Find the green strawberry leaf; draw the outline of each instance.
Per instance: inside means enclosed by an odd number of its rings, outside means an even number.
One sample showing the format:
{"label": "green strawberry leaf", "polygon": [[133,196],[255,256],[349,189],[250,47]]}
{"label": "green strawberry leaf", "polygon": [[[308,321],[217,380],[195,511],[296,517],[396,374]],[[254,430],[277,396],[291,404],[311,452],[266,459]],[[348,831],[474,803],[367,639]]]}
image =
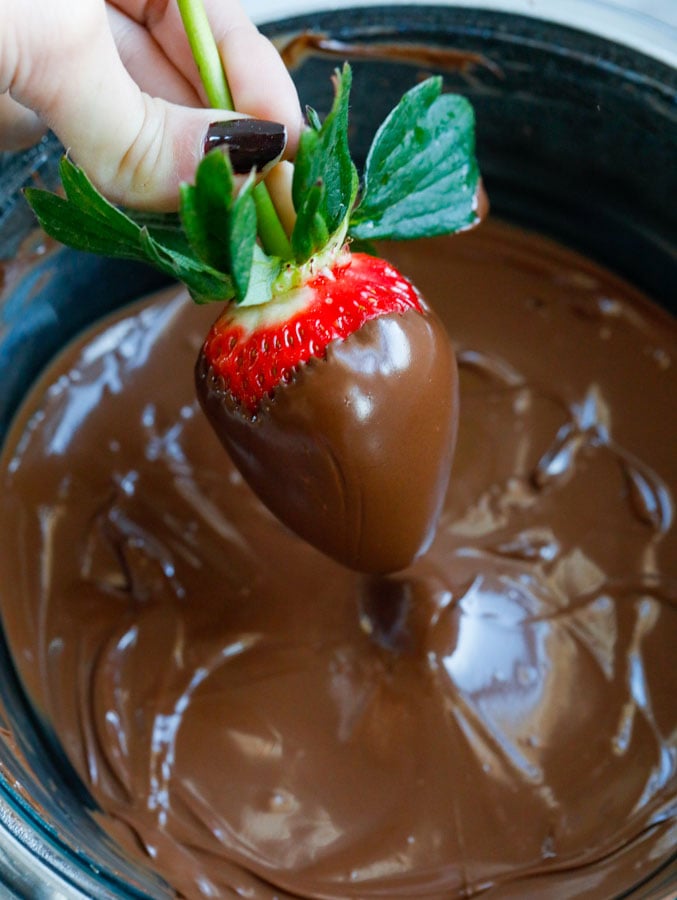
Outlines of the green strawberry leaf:
{"label": "green strawberry leaf", "polygon": [[362,197],[350,220],[349,235],[364,240],[393,239],[411,239],[453,232],[477,222],[476,200],[479,183],[479,172],[474,153],[474,114],[471,104],[461,96],[442,93],[442,78],[432,77],[408,91],[377,131],[366,161]]}
{"label": "green strawberry leaf", "polygon": [[144,251],[144,259],[169,276],[184,283],[196,304],[202,304],[218,301],[229,301],[235,296],[235,290],[231,278],[223,273],[209,267],[204,262],[162,245],[153,238],[147,228],[141,228],[139,234],[139,241]]}
{"label": "green strawberry leaf", "polygon": [[[195,185],[184,184],[181,188],[181,219],[186,237],[195,254],[209,266],[224,273],[230,273],[235,290],[235,302],[242,302],[247,295],[257,237],[257,214],[252,192],[255,174],[251,173],[238,193],[235,189],[235,180],[228,155],[215,150],[206,156],[197,169]],[[271,271],[280,265],[279,260],[269,267]]]}
{"label": "green strawberry leaf", "polygon": [[141,212],[134,210],[126,210],[126,214],[139,226],[146,229],[154,240],[163,246],[186,256],[194,255],[178,214]]}
{"label": "green strawberry leaf", "polygon": [[[263,184],[254,185],[253,173],[237,192],[229,157],[217,151],[206,156],[197,168],[195,184],[181,186],[181,214],[143,213],[120,209],[106,200],[66,155],[60,164],[65,197],[32,188],[24,192],[46,233],[79,250],[145,261],[184,283],[197,303],[232,300],[249,305],[267,302],[281,283],[299,283],[312,256],[332,260],[348,233],[355,246],[370,246],[374,240],[412,238],[455,231],[475,224],[479,175],[474,153],[474,115],[467,100],[442,92],[441,78],[431,78],[409,91],[379,129],[367,158],[363,187],[357,207],[358,177],[348,147],[348,116],[352,72],[347,64],[334,74],[335,94],[333,105],[323,122],[314,110],[308,110],[309,128],[301,134],[292,187],[292,197],[297,215],[289,250],[283,229],[273,251],[266,253],[256,237],[264,232],[270,237],[269,218],[277,216],[269,199],[263,203]],[[295,265],[288,261],[293,251]]]}
{"label": "green strawberry leaf", "polygon": [[[230,273],[220,270],[196,254],[176,215],[129,213],[111,204],[96,190],[82,170],[65,155],[60,162],[60,174],[66,197],[62,197],[40,189],[26,188],[25,195],[45,232],[62,243],[75,249],[115,257],[149,262],[169,276],[183,282],[197,303],[232,300],[238,292]],[[246,295],[246,285],[241,296]]]}
{"label": "green strawberry leaf", "polygon": [[[238,302],[243,302],[247,294],[254,261],[254,251],[258,248],[261,256],[268,258],[264,252],[257,244],[257,220],[256,209],[252,193],[255,181],[253,171],[248,180],[234,200],[231,210],[231,216],[227,237],[227,243],[229,254],[230,270],[237,289],[237,296]],[[275,263],[271,261],[274,267]]]}
{"label": "green strawberry leaf", "polygon": [[195,184],[182,184],[180,190],[180,217],[186,237],[195,254],[207,264],[217,269],[228,268],[228,253],[226,241],[218,238],[227,231],[232,199],[232,175],[225,156],[217,152],[208,155],[198,168],[196,172]]}
{"label": "green strawberry leaf", "polygon": [[123,212],[108,201],[96,190],[82,170],[73,164],[66,156],[60,163],[60,174],[63,187],[67,197],[71,203],[84,209],[97,218],[109,228],[113,229],[119,237],[134,241],[137,237],[138,226]]}
{"label": "green strawberry leaf", "polygon": [[302,133],[296,158],[292,188],[292,197],[298,218],[290,239],[297,263],[301,264],[325,247],[329,239],[337,233],[345,223],[354,203],[358,186],[358,176],[348,148],[348,119],[349,97],[352,80],[351,68],[346,63],[342,70],[335,70],[335,97],[331,110],[322,124],[315,110],[308,109],[309,128]]}
{"label": "green strawberry leaf", "polygon": [[298,213],[292,238],[294,249],[299,263],[307,260],[316,252],[327,244],[330,234],[323,213],[326,191],[324,183],[319,181],[307,191],[302,208]]}
{"label": "green strawberry leaf", "polygon": [[306,106],[306,116],[309,126],[314,130],[318,131],[322,128],[322,123],[318,114],[316,110],[310,106]]}
{"label": "green strawberry leaf", "polygon": [[278,257],[272,257],[265,253],[259,245],[255,243],[251,268],[249,274],[247,291],[241,302],[242,306],[258,305],[268,302],[273,295],[274,286],[282,267],[282,263]]}
{"label": "green strawberry leaf", "polygon": [[[95,191],[82,171],[65,156],[60,162],[60,174],[66,193],[66,199],[36,188],[26,188],[25,194],[45,231],[57,240],[79,250],[135,259],[144,259],[144,253],[138,238],[139,226],[118,210]],[[97,196],[91,200],[90,188]]]}

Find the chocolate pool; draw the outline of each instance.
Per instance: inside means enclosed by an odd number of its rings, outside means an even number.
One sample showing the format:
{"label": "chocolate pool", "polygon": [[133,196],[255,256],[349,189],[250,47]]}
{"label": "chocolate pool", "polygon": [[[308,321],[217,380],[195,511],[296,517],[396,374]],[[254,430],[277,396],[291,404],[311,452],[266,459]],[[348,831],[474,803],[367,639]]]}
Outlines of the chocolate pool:
{"label": "chocolate pool", "polygon": [[[677,88],[674,70],[627,48],[564,27],[507,15],[449,8],[404,7],[319,14],[269,26],[286,49],[303,99],[322,111],[330,101],[329,73],[339,57],[351,59],[355,74],[353,117],[356,152],[402,90],[433,70],[474,102],[478,123],[478,152],[493,212],[475,232],[382,250],[418,287],[444,323],[458,357],[461,413],[451,479],[437,533],[427,553],[408,569],[388,577],[351,573],[290,533],[255,499],[216,440],[195,398],[192,367],[213,314],[145,270],[56,249],[32,232],[23,208],[8,198],[5,220],[28,234],[6,254],[0,341],[3,441],[0,463],[0,613],[3,622],[0,774],[2,873],[12,896],[182,897],[357,898],[668,897],[675,883],[677,764],[674,648],[677,635],[677,529],[674,524],[677,327],[673,318],[675,210],[666,203],[677,136],[671,109]],[[50,181],[59,149],[48,141],[29,156],[8,161],[5,178],[21,181],[26,167]],[[435,417],[435,403],[426,398],[421,415]]]}

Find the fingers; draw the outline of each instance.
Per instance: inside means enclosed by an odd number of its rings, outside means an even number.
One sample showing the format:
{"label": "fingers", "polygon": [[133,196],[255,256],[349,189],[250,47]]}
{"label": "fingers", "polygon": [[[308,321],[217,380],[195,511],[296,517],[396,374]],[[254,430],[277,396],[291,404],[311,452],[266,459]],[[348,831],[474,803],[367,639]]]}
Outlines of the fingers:
{"label": "fingers", "polygon": [[227,74],[236,109],[258,118],[275,119],[286,123],[288,131],[288,154],[291,159],[295,155],[303,120],[297,93],[290,76],[272,44],[254,28],[250,24],[230,29],[223,33],[218,41],[222,59],[226,60]]}
{"label": "fingers", "polygon": [[[14,100],[4,99],[0,111],[14,142],[28,143],[39,134],[40,120],[49,125],[102,192],[114,201],[136,208],[176,209],[180,182],[192,180],[214,123],[218,123],[216,137],[245,163],[255,165],[257,152],[263,155],[261,165],[272,162],[270,147],[284,149],[283,129],[272,127],[263,145],[260,131],[251,128],[227,129],[223,124],[239,117],[231,112],[196,108],[199,80],[175,3],[117,0],[113,9],[102,0],[1,0],[0,5],[0,91],[9,89]],[[301,113],[294,87],[274,47],[253,27],[239,3],[208,0],[211,23],[222,54],[228,61],[228,77],[238,111],[285,126],[293,152],[301,125]],[[142,92],[136,79],[151,91],[179,102],[173,103]]]}
{"label": "fingers", "polygon": [[22,43],[10,84],[16,98],[39,114],[71,152],[75,161],[85,169],[94,182],[111,200],[135,207],[168,210],[177,207],[179,183],[193,179],[210,124],[235,118],[232,113],[199,108],[188,108],[150,97],[142,92],[121,61],[108,25],[103,0],[51,0],[42,8],[43,20],[30,22],[19,34]]}
{"label": "fingers", "polygon": [[111,4],[107,4],[108,21],[119,54],[127,70],[143,91],[152,96],[161,98],[177,104],[198,107],[205,105],[195,88],[168,58],[158,43],[146,28]]}
{"label": "fingers", "polygon": [[[212,30],[223,61],[236,110],[254,117],[281,122],[286,125],[288,136],[287,157],[295,154],[303,119],[296,89],[277,51],[268,39],[258,32],[238,0],[205,0],[205,6]],[[159,3],[152,0],[115,0],[115,6],[147,28],[172,62],[194,86],[195,90],[203,96],[198,72],[192,57],[176,3]]]}

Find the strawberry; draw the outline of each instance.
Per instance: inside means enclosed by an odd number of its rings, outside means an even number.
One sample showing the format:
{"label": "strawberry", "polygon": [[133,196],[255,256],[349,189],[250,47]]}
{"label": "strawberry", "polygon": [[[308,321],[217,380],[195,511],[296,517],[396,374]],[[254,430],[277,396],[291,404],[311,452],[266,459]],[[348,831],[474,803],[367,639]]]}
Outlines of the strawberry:
{"label": "strawberry", "polygon": [[46,231],[74,247],[147,260],[186,284],[195,302],[227,301],[206,339],[195,370],[198,395],[211,424],[251,487],[283,522],[338,561],[362,571],[387,572],[406,566],[426,548],[432,538],[449,477],[457,420],[457,377],[453,351],[442,326],[411,283],[370,249],[373,240],[417,238],[471,227],[477,220],[479,178],[474,155],[473,110],[462,97],[442,93],[441,78],[431,78],[409,90],[376,133],[360,184],[347,142],[350,67],[335,74],[335,100],[324,121],[311,109],[295,163],[292,192],[296,221],[287,246],[269,243],[253,172],[238,190],[227,153],[209,152],[198,168],[194,185],[182,185],[180,219],[143,216],[111,206],[67,158],[61,162],[65,199],[33,189],[28,197]]}
{"label": "strawberry", "polygon": [[443,327],[427,308],[413,286],[389,263],[366,254],[345,254],[335,266],[311,277],[301,288],[272,304],[254,308],[229,307],[215,323],[205,342],[196,367],[196,388],[206,415],[234,462],[265,504],[290,528],[340,562],[358,570],[380,572],[402,569],[430,544],[448,481],[457,423],[457,379],[454,355]]}
{"label": "strawberry", "polygon": [[391,265],[382,259],[361,253],[347,253],[332,266],[310,277],[303,287],[272,302],[253,307],[229,306],[214,324],[205,341],[203,353],[216,376],[222,378],[226,391],[253,415],[265,396],[272,397],[278,385],[290,382],[297,368],[311,358],[324,358],[328,344],[336,340],[344,340],[371,319],[389,313],[403,313],[410,309],[423,312],[421,300],[414,287]]}

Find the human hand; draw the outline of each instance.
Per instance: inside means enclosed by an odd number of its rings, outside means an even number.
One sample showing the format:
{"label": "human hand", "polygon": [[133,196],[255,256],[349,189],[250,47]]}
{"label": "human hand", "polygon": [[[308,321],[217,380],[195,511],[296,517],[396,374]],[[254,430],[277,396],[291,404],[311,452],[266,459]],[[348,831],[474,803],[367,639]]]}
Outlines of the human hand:
{"label": "human hand", "polygon": [[238,0],[205,0],[208,17],[223,60],[227,63],[228,80],[237,113],[204,108],[204,95],[175,0],[0,0],[0,150],[34,144],[46,127],[51,127],[75,160],[109,199],[129,206],[167,211],[177,206],[179,183],[192,179],[209,134],[219,142],[223,127],[208,132],[211,124],[231,121],[243,114],[272,122],[260,141],[246,133],[241,143],[242,170],[270,162],[284,150],[284,136],[274,123],[286,125],[286,156],[295,152],[302,119],[296,90],[273,45],[255,29]]}

